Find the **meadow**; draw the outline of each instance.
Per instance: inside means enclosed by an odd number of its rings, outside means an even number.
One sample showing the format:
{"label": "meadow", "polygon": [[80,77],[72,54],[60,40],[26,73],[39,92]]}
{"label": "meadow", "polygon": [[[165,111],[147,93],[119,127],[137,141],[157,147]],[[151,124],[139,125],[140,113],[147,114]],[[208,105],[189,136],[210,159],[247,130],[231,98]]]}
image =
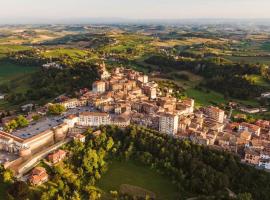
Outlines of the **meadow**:
{"label": "meadow", "polygon": [[174,200],[177,196],[177,190],[176,186],[171,183],[170,179],[158,173],[154,170],[141,164],[134,161],[122,161],[114,160],[109,164],[109,168],[108,170],[97,183],[96,186],[100,189],[106,194],[108,195],[110,191],[118,191],[122,184],[127,184],[140,187],[150,191],[154,192],[159,199]]}

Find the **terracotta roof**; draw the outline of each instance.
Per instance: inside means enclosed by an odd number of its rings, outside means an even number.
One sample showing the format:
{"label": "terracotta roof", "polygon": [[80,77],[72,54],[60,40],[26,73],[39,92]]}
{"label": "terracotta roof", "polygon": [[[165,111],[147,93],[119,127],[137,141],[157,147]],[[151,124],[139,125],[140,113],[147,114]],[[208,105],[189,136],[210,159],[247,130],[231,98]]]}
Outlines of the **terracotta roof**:
{"label": "terracotta roof", "polygon": [[42,167],[35,167],[32,171],[32,173],[30,174],[35,175],[39,175],[47,171],[46,170],[46,169]]}
{"label": "terracotta roof", "polygon": [[245,123],[247,122],[243,122],[239,125],[241,126],[248,127],[248,128],[254,130],[252,131],[257,131],[261,128],[258,126],[253,124]]}
{"label": "terracotta roof", "polygon": [[79,139],[84,138],[85,138],[85,136],[81,134],[76,134],[75,137]]}

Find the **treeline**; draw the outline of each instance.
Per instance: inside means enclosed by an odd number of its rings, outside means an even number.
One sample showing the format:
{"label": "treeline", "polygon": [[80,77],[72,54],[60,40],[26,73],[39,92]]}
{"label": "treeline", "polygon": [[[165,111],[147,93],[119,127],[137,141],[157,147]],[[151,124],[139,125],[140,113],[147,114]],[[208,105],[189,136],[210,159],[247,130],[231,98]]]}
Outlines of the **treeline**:
{"label": "treeline", "polygon": [[120,146],[117,153],[127,159],[133,157],[148,165],[152,166],[171,178],[174,183],[178,186],[180,196],[186,192],[196,195],[217,196],[213,199],[226,199],[223,192],[229,188],[240,196],[254,197],[252,199],[265,200],[269,199],[270,191],[270,184],[269,186],[270,177],[269,173],[257,170],[249,166],[241,164],[239,158],[229,153],[214,150],[207,147],[195,145],[188,141],[182,141],[167,135],[159,133],[155,131],[140,127],[131,127],[124,131],[110,127],[105,130]]}
{"label": "treeline", "polygon": [[146,63],[155,65],[159,66],[160,72],[168,72],[169,69],[178,70],[188,70],[194,73],[202,76],[206,78],[206,82],[204,86],[222,93],[227,95],[227,96],[244,99],[258,96],[267,89],[262,86],[259,86],[250,81],[245,78],[245,75],[259,75],[263,76],[266,80],[270,81],[270,73],[269,69],[265,66],[261,65],[239,64],[239,63],[230,64],[225,60],[221,58],[213,58],[192,60],[188,60],[176,61],[173,57],[169,57],[161,55],[155,55],[145,60]]}

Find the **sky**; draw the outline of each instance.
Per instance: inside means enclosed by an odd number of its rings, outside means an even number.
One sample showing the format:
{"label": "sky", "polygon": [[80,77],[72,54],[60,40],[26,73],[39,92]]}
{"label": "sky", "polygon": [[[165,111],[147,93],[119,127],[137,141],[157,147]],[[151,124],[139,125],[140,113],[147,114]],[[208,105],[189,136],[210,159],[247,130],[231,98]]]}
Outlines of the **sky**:
{"label": "sky", "polygon": [[72,19],[79,18],[112,18],[135,19],[176,19],[199,18],[270,18],[270,0],[0,0],[0,22],[7,20],[18,20],[27,19],[31,20],[46,19]]}

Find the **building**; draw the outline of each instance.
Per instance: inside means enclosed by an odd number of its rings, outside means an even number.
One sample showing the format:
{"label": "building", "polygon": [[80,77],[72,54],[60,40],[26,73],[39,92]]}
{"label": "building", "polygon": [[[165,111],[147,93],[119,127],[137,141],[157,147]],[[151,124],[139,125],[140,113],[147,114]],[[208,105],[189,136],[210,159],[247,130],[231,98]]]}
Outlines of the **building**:
{"label": "building", "polygon": [[48,175],[45,168],[41,167],[37,167],[33,169],[29,178],[29,181],[31,185],[35,186],[40,185],[48,181]]}
{"label": "building", "polygon": [[0,92],[0,100],[3,100],[5,98],[5,94],[1,94]]}
{"label": "building", "polygon": [[119,115],[121,116],[114,116],[112,119],[111,123],[114,125],[119,126],[117,127],[122,127],[122,128],[126,127],[130,125],[130,117],[122,115],[123,116]]}
{"label": "building", "polygon": [[258,166],[263,168],[266,169],[270,170],[270,158],[266,159],[262,158],[259,160],[259,162]]}
{"label": "building", "polygon": [[223,123],[225,118],[225,112],[217,107],[211,106],[204,108],[204,110],[203,111],[206,116],[218,122],[219,123]]}
{"label": "building", "polygon": [[78,107],[86,106],[87,104],[87,100],[85,99],[80,99],[80,100],[76,98],[72,98],[74,99],[69,99],[65,101],[58,103],[63,106],[67,109],[70,109]]}
{"label": "building", "polygon": [[259,164],[260,156],[260,152],[255,150],[249,149],[245,149],[245,156],[244,158],[245,162],[250,164],[257,165]]}
{"label": "building", "polygon": [[78,125],[83,126],[96,127],[102,125],[109,125],[111,122],[110,115],[108,113],[90,112],[82,112],[84,113],[80,113],[79,116]]}
{"label": "building", "polygon": [[66,123],[67,124],[69,128],[73,128],[78,121],[79,120],[78,116],[74,115],[69,115],[65,120],[64,118],[64,123]]}
{"label": "building", "polygon": [[68,125],[60,121],[58,121],[51,119],[47,118],[42,120],[41,120],[34,124],[24,128],[12,132],[12,134],[0,131],[0,150],[1,150],[22,156],[23,157],[27,157],[32,155],[54,144],[59,141],[64,140],[68,131]]}
{"label": "building", "polygon": [[104,93],[106,90],[106,83],[103,81],[95,81],[92,85],[92,91],[96,93]]}
{"label": "building", "polygon": [[247,122],[243,122],[239,124],[238,131],[241,132],[245,130],[249,132],[254,135],[259,136],[261,131],[261,128],[258,126],[253,124],[245,123]]}
{"label": "building", "polygon": [[262,93],[261,96],[263,98],[270,98],[270,92],[264,92],[266,93]]}
{"label": "building", "polygon": [[42,65],[43,68],[47,69],[52,68],[59,69],[63,69],[63,67],[59,64],[55,62],[50,62],[52,63],[47,63]]}
{"label": "building", "polygon": [[139,75],[137,79],[139,81],[142,83],[148,83],[148,76],[146,75]]}
{"label": "building", "polygon": [[83,135],[78,133],[79,134],[75,134],[73,137],[74,140],[79,141],[83,143],[85,142],[85,138],[87,138]]}
{"label": "building", "polygon": [[66,151],[62,150],[59,150],[55,152],[49,155],[48,156],[49,163],[50,162],[53,164],[55,164],[63,160],[66,156]]}
{"label": "building", "polygon": [[161,113],[159,119],[159,131],[163,133],[170,134],[168,135],[173,135],[177,133],[178,129],[178,119],[179,119],[178,115],[167,113]]}

